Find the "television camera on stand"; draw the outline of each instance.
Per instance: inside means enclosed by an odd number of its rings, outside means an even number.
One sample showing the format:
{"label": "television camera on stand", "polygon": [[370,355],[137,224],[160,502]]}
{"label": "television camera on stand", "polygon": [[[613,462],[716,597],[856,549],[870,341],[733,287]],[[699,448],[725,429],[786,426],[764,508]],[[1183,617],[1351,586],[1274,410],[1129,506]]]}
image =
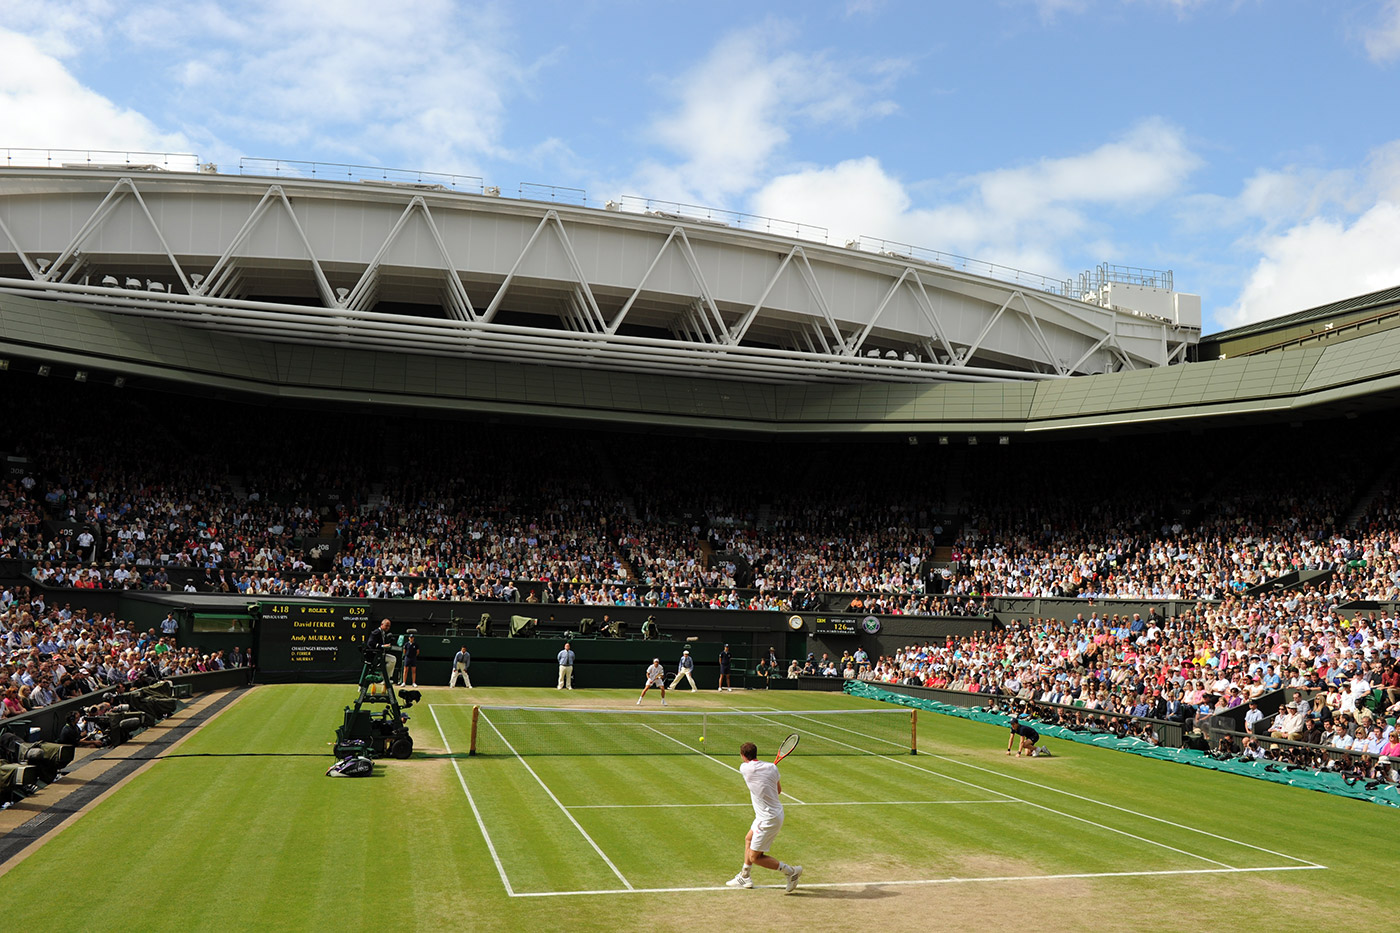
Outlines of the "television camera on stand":
{"label": "television camera on stand", "polygon": [[[388,756],[402,760],[412,756],[413,742],[407,724],[408,716],[402,711],[421,698],[417,691],[403,691],[403,704],[394,688],[392,673],[402,652],[400,648],[390,645],[374,645],[367,643],[361,646],[364,661],[359,682],[359,693],[353,705],[345,707],[344,722],[337,728],[334,754],[339,758],[352,755],[361,755],[373,758]],[[376,714],[371,707],[378,705],[385,707]],[[409,629],[407,634],[416,634],[415,630]]]}

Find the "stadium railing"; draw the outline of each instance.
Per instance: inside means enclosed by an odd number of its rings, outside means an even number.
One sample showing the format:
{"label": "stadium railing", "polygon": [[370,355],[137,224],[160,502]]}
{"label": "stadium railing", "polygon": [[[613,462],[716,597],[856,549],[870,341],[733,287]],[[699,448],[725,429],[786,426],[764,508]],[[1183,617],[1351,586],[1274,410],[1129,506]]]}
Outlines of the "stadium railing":
{"label": "stadium railing", "polygon": [[[105,687],[100,690],[38,708],[16,717],[0,720],[0,725],[25,735],[33,728],[39,728],[39,741],[56,741],[59,732],[70,714],[100,701],[112,687]],[[189,685],[193,696],[214,690],[246,685],[250,682],[253,668],[242,667],[220,671],[178,675],[168,679],[175,685]]]}

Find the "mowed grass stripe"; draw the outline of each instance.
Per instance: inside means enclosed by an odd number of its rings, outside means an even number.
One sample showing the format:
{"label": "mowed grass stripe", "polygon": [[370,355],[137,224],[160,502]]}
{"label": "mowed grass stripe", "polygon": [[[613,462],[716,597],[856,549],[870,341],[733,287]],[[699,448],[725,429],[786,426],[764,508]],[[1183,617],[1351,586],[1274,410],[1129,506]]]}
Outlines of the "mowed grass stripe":
{"label": "mowed grass stripe", "polygon": [[[1021,804],[909,807],[792,807],[774,854],[809,864],[808,884],[875,884],[867,891],[785,898],[770,890],[713,894],[736,869],[749,812],[720,807],[682,833],[667,809],[642,822],[631,811],[572,811],[639,887],[698,887],[699,893],[507,898],[427,710],[414,709],[415,760],[381,763],[372,781],[332,781],[321,776],[331,760],[328,743],[353,689],[342,684],[257,688],[178,751],[225,754],[256,751],[269,757],[171,758],[154,764],[1,879],[8,928],[181,930],[306,929],[369,924],[456,930],[650,929],[676,914],[698,929],[730,927],[739,901],[771,922],[809,930],[838,929],[878,917],[975,917],[982,926],[1025,923],[1027,897],[1041,897],[1035,916],[1064,929],[1176,929],[1191,919],[1218,917],[1221,903],[1326,903],[1328,916],[1382,916],[1400,890],[1391,875],[1376,870],[1377,842],[1400,833],[1400,811],[1055,740],[1056,758],[1014,761],[1004,756],[1006,729],[924,714],[919,725],[923,753],[907,760],[961,777],[987,794],[990,787],[1161,839],[1242,866],[1250,843],[1329,865],[1333,870],[1087,878],[1085,853],[1120,870],[1149,870],[1140,850],[1087,837],[1073,820],[1059,833],[1025,821]],[[833,767],[806,772],[800,753],[781,767],[794,792],[832,801],[836,792],[857,793],[859,772],[901,791],[891,799],[926,798],[931,778],[878,759],[823,757]],[[879,705],[834,694],[713,694],[706,703],[810,709]],[[536,705],[597,703],[602,692],[480,688],[450,698]],[[1317,917],[1304,911],[1235,911],[1228,925],[1245,933],[1319,929]],[[501,761],[457,759],[483,803],[516,780]],[[527,839],[523,865],[547,862],[559,832]],[[711,762],[721,794],[746,799],[739,777]],[[898,881],[940,880],[934,875],[1027,880],[899,886]],[[607,780],[646,783],[648,776],[613,758]],[[1179,822],[1185,830],[1095,805],[1099,801]],[[564,871],[566,864],[541,864],[541,893]],[[610,691],[601,704],[633,703],[636,691]],[[1240,844],[1227,854],[1193,826]],[[471,706],[463,705],[452,733],[467,734]],[[1046,791],[1018,785],[1009,774],[1047,785]],[[976,764],[999,774],[975,773],[953,762]],[[1060,861],[1073,864],[1066,872],[1045,871]],[[74,895],[55,897],[56,880]],[[1077,802],[1054,788],[1092,798]],[[666,756],[703,765],[706,758]],[[1264,869],[1273,856],[1255,853]]]}
{"label": "mowed grass stripe", "polygon": [[[1217,859],[1118,827],[1101,819],[1078,815],[1024,796],[1004,791],[996,791],[1038,810],[1043,819],[1056,819],[1071,820],[1091,829],[1105,833],[1110,833],[1202,861],[1220,868],[1230,868],[1235,867]],[[978,787],[977,782],[955,777],[944,771],[921,764],[916,764],[903,758],[886,757],[881,759],[923,774],[946,780],[951,780],[969,787]],[[844,741],[838,737],[849,730],[840,730],[834,736],[830,730],[824,733],[827,740],[835,742]],[[978,769],[983,773],[996,778],[1004,778],[1004,775],[996,774],[987,769]],[[956,763],[951,759],[942,759],[946,763]]]}
{"label": "mowed grass stripe", "polygon": [[[621,881],[516,756],[492,755],[467,756],[464,750],[453,755],[469,787],[513,891],[518,892],[588,889],[625,889]],[[435,705],[434,711],[453,750],[468,748],[471,708],[451,709]],[[457,786],[453,795],[462,832],[475,838],[482,851],[487,850],[464,793]],[[484,720],[477,725],[479,730],[491,728]]]}

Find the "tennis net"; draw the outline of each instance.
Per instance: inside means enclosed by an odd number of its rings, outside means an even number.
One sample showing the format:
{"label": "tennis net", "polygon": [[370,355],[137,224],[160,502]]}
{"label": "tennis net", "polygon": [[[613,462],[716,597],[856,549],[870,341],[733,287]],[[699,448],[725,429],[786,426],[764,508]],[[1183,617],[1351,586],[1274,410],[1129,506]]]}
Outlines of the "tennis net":
{"label": "tennis net", "polygon": [[916,752],[916,710],[900,708],[859,710],[765,711],[703,711],[613,710],[535,707],[478,706],[473,708],[471,755],[655,755],[688,754],[737,755],[740,744],[754,741],[761,757],[774,754],[785,737],[795,732],[801,735],[801,755],[887,755]]}

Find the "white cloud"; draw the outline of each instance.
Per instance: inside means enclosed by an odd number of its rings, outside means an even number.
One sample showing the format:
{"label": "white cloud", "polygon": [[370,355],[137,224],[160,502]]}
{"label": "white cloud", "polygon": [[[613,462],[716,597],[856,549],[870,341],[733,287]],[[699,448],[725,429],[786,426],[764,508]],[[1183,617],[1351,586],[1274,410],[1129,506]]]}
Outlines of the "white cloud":
{"label": "white cloud", "polygon": [[1062,13],[1069,14],[1081,14],[1087,11],[1090,5],[1089,0],[1030,0],[1031,5],[1035,7],[1042,23],[1051,23]]}
{"label": "white cloud", "polygon": [[872,15],[881,11],[887,0],[847,0],[845,10],[846,15],[850,17],[862,15]]}
{"label": "white cloud", "polygon": [[1268,237],[1260,245],[1263,256],[1253,269],[1236,305],[1216,315],[1225,327],[1233,327],[1289,313],[1360,294],[1400,285],[1400,254],[1395,245],[1400,242],[1400,205],[1387,200],[1376,204],[1351,223],[1318,218],[1304,222],[1279,235]]}
{"label": "white cloud", "polygon": [[754,196],[751,207],[759,214],[784,220],[821,224],[830,227],[832,242],[840,242],[879,230],[889,238],[894,238],[910,208],[910,197],[903,184],[886,173],[876,158],[865,157],[843,162],[830,167],[805,170],[776,177]]}
{"label": "white cloud", "polygon": [[1400,57],[1400,0],[1388,0],[1376,23],[1364,38],[1365,47],[1371,60],[1380,63],[1387,63]]}
{"label": "white cloud", "polygon": [[783,34],[782,26],[769,23],[763,27],[731,35],[719,43],[701,63],[675,80],[678,109],[654,121],[651,136],[681,159],[677,164],[650,160],[638,167],[632,185],[649,196],[719,205],[759,184],[796,125],[855,124],[866,118],[891,114],[896,105],[880,96],[881,85],[900,71],[898,63],[880,62],[868,69],[880,77],[875,82],[861,80],[860,68],[819,55],[793,52],[779,53],[770,48],[770,37]]}
{"label": "white cloud", "polygon": [[[364,0],[342,0],[329,16],[326,5],[316,0],[261,0],[233,11],[226,3],[205,2],[194,6],[171,0],[132,7],[121,26],[130,41],[161,48],[189,109],[197,108],[215,129],[234,132],[260,144],[297,152],[319,151],[340,158],[375,161],[387,156],[446,170],[473,170],[482,156],[501,154],[502,123],[508,89],[521,80],[522,72],[504,49],[501,24],[488,12],[467,12],[444,0],[418,0],[390,5]],[[187,41],[210,35],[222,37],[222,46],[210,50],[208,41]]]}
{"label": "white cloud", "polygon": [[48,55],[62,59],[75,55],[83,48],[101,39],[105,26],[105,20],[113,10],[113,0],[6,0],[4,7],[4,19],[3,28],[30,37],[37,49]]}
{"label": "white cloud", "polygon": [[948,197],[939,203],[918,205],[907,184],[889,175],[875,158],[852,160],[835,166],[805,169],[774,178],[752,197],[752,210],[763,215],[810,222],[828,227],[832,243],[864,235],[940,250],[1057,276],[1067,251],[1092,243],[1097,251],[1107,247],[1096,214],[1114,210],[1136,211],[1157,204],[1177,192],[1200,160],[1191,152],[1179,130],[1157,119],[1139,123],[1122,137],[1087,152],[984,173],[947,183]]}
{"label": "white cloud", "polygon": [[[86,56],[86,60],[140,59],[166,81],[160,111],[180,115],[184,135],[212,141],[213,157],[265,154],[404,164],[451,171],[476,171],[483,156],[503,155],[503,121],[508,93],[527,80],[528,72],[511,59],[505,28],[490,9],[468,9],[450,0],[403,0],[390,6],[370,0],[342,0],[332,8],[317,0],[12,0],[6,6],[6,22],[52,65]],[[61,66],[44,72],[70,89],[82,86]],[[236,138],[253,152],[238,153],[216,143],[219,137]],[[139,113],[122,111],[127,125],[141,121]],[[59,120],[54,115],[35,126],[36,133]],[[98,120],[96,135],[112,120]],[[82,118],[79,108],[70,123],[86,122]]]}
{"label": "white cloud", "polygon": [[1242,230],[1230,253],[1238,256],[1237,267],[1245,270],[1245,284],[1232,304],[1214,314],[1222,327],[1239,326],[1373,290],[1400,285],[1400,225],[1397,221],[1397,207],[1400,203],[1400,139],[1373,149],[1360,166],[1337,168],[1297,165],[1256,171],[1233,198],[1205,195],[1194,198],[1186,220],[1199,231]]}
{"label": "white cloud", "polygon": [[42,49],[40,44],[56,47],[10,31],[0,30],[0,62],[4,62],[4,80],[0,82],[0,124],[5,127],[5,144],[19,148],[169,152],[190,152],[193,144],[183,134],[163,131],[144,115],[122,107],[79,83],[53,54]]}

